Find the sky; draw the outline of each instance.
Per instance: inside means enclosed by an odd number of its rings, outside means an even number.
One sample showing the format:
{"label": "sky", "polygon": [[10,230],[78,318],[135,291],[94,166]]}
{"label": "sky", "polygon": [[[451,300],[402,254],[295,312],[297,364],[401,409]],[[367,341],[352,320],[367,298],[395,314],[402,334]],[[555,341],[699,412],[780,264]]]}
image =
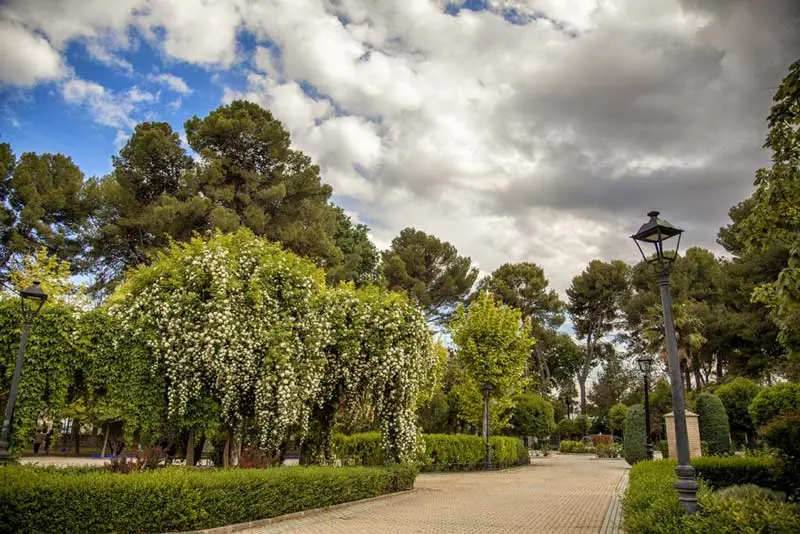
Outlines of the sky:
{"label": "sky", "polygon": [[506,262],[530,261],[542,265],[553,286],[562,293],[591,259],[636,261],[639,253],[629,238],[653,209],[687,231],[681,243],[721,250],[714,242],[719,227],[727,224],[727,209],[751,194],[754,171],[770,161],[762,147],[772,95],[793,61],[800,59],[800,0],[372,0],[6,0],[0,3],[0,142],[10,142],[15,152],[58,152],[70,155],[88,177],[109,173],[112,159],[139,121],[167,121],[183,135],[183,121],[236,99],[248,99],[269,108],[291,133],[294,145],[320,164],[323,180],[334,187],[334,201],[371,228],[372,239],[382,249],[405,227],[412,226],[452,243],[486,274]]}

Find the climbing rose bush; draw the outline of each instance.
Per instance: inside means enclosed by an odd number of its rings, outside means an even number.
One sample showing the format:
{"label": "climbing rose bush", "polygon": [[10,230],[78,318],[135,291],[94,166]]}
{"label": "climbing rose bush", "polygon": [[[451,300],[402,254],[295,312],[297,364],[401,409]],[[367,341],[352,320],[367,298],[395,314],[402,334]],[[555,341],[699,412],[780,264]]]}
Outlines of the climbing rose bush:
{"label": "climbing rose bush", "polygon": [[194,405],[210,398],[219,406],[219,420],[230,428],[239,428],[243,421],[255,430],[259,446],[275,450],[295,431],[302,437],[307,429],[312,408],[335,398],[365,396],[374,404],[381,423],[387,454],[400,461],[412,456],[417,440],[413,400],[434,364],[431,335],[420,312],[402,296],[375,288],[357,290],[347,285],[326,289],[323,272],[310,263],[245,230],[173,245],[152,263],[133,272],[112,298],[109,311],[119,321],[122,337],[133,338],[150,352],[153,365],[165,375],[168,417],[178,420]]}

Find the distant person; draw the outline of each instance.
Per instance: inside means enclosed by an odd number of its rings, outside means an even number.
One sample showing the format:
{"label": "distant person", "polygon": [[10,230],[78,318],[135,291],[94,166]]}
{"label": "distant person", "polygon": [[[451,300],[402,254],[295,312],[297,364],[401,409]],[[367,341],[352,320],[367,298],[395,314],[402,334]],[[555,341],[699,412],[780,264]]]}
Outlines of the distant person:
{"label": "distant person", "polygon": [[52,429],[49,429],[45,435],[44,442],[44,451],[45,455],[49,455],[50,451],[52,435]]}
{"label": "distant person", "polygon": [[45,433],[41,429],[37,429],[37,430],[34,436],[34,440],[33,444],[34,450],[34,455],[38,455],[41,445],[45,439]]}

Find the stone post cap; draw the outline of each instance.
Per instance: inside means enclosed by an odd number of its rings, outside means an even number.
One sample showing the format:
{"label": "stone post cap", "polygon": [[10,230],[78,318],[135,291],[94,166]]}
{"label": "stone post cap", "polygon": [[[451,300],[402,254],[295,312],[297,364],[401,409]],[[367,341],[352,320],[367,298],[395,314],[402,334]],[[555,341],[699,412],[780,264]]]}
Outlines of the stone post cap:
{"label": "stone post cap", "polygon": [[[698,415],[688,410],[686,410],[685,413],[686,416],[691,417],[698,417]],[[666,414],[665,413],[664,417],[674,417],[674,412],[671,412]]]}

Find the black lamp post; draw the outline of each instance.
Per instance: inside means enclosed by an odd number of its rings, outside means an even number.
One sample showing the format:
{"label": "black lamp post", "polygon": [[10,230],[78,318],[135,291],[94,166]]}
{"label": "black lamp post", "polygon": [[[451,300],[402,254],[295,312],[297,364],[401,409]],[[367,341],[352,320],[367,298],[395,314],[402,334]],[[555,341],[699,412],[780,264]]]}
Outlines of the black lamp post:
{"label": "black lamp post", "polygon": [[646,454],[648,460],[653,460],[653,446],[651,440],[649,394],[649,378],[650,370],[653,360],[651,356],[643,356],[637,359],[638,366],[644,377],[644,396],[645,418],[645,432]]}
{"label": "black lamp post", "polygon": [[32,285],[20,293],[21,307],[24,320],[19,348],[17,356],[8,400],[6,406],[2,430],[0,434],[0,464],[7,463],[9,455],[9,443],[10,431],[21,374],[23,359],[27,346],[29,334],[34,320],[47,299],[47,295],[43,292],[38,281],[34,281]]}
{"label": "black lamp post", "polygon": [[[673,226],[669,222],[658,218],[659,212],[653,211],[648,213],[649,221],[642,225],[636,234],[632,236],[645,261],[659,267],[659,285],[663,309],[665,328],[665,337],[667,348],[674,418],[678,465],[676,471],[678,478],[675,487],[678,491],[680,504],[686,513],[693,513],[697,510],[695,469],[690,464],[688,436],[686,423],[684,393],[672,313],[672,303],[669,288],[669,276],[671,266],[677,256],[682,230]],[[664,243],[676,236],[678,237],[675,249],[665,251]],[[640,243],[654,246],[654,255],[649,256],[642,250]]]}
{"label": "black lamp post", "polygon": [[487,383],[483,386],[484,398],[483,431],[485,445],[485,470],[492,470],[490,443],[489,439],[490,437],[490,423],[489,400],[490,394],[494,389],[493,384]]}

